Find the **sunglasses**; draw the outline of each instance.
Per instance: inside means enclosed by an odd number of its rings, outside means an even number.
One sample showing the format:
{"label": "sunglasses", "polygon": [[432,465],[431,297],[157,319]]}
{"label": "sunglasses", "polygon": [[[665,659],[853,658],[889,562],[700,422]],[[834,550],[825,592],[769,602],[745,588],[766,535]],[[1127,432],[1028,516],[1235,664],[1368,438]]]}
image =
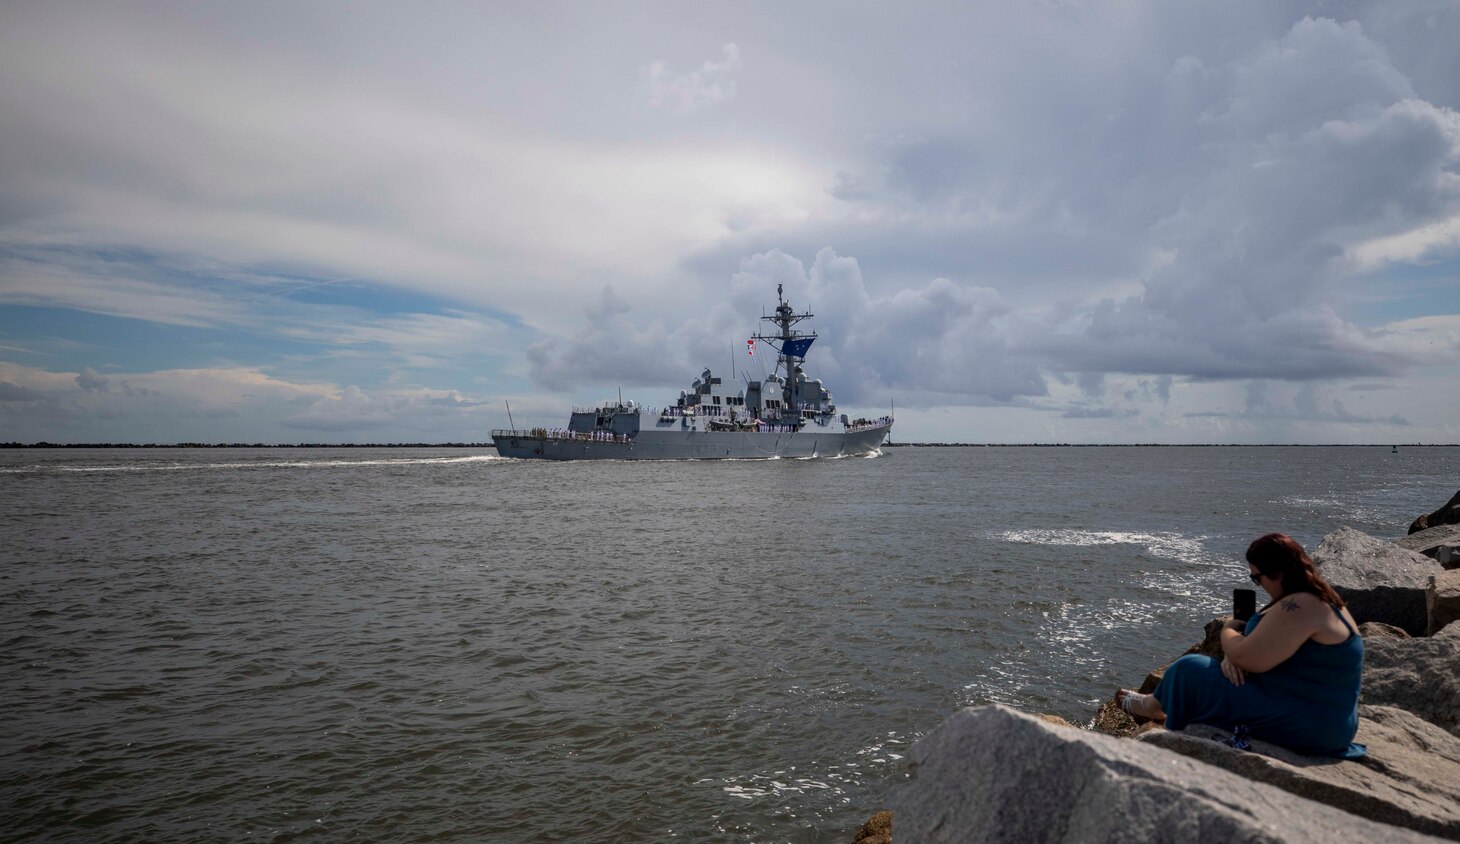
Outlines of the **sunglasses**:
{"label": "sunglasses", "polygon": [[1264,575],[1260,573],[1255,574],[1249,574],[1250,580],[1255,584],[1260,584],[1260,580]]}

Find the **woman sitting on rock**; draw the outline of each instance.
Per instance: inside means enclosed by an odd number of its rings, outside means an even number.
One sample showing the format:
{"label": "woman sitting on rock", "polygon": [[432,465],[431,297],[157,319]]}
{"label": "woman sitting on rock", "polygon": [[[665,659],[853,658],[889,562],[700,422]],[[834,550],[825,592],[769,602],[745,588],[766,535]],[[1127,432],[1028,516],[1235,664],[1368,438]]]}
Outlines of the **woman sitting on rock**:
{"label": "woman sitting on rock", "polygon": [[1341,597],[1318,573],[1313,561],[1298,543],[1286,535],[1274,533],[1256,539],[1246,551],[1251,577],[1273,600],[1245,623],[1230,620],[1220,634],[1224,658],[1219,662],[1207,656],[1186,655],[1168,667],[1154,694],[1144,695],[1123,689],[1115,697],[1127,713],[1165,722],[1169,729],[1180,729],[1189,723],[1202,723],[1233,731],[1244,726],[1252,737],[1279,745],[1304,755],[1355,758],[1366,752],[1363,745],[1354,744],[1364,644]]}

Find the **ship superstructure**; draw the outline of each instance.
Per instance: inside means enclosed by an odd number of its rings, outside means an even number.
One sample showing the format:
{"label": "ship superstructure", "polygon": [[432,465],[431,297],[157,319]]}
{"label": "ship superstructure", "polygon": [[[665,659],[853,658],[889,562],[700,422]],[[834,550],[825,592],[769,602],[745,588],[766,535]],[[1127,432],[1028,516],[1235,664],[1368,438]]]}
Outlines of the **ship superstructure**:
{"label": "ship superstructure", "polygon": [[502,456],[544,459],[746,459],[784,457],[833,457],[875,454],[890,433],[893,417],[851,420],[836,411],[832,396],[819,379],[809,379],[803,369],[806,355],[818,334],[794,327],[814,315],[796,312],[785,299],[783,286],[777,285],[778,304],[773,315],[761,317],[776,330],[752,337],[777,351],[775,371],[758,381],[746,377],[725,379],[706,368],[675,403],[655,408],[620,399],[585,408],[574,408],[567,427],[493,430],[493,442]]}

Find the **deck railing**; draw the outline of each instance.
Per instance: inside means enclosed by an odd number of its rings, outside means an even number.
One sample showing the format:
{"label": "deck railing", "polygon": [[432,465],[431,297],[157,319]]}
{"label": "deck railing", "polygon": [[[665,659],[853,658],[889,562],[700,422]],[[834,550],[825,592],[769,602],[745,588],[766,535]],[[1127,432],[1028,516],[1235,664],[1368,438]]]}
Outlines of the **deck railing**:
{"label": "deck railing", "polygon": [[[603,431],[581,432],[558,428],[533,428],[529,429],[492,429],[491,433],[492,439],[545,439],[590,442],[623,443],[631,442],[633,437]],[[873,420],[859,419],[848,423],[845,429],[848,433],[892,425],[894,420],[890,415]],[[752,423],[754,431],[766,433],[796,433],[798,426],[793,425],[780,425],[760,422]]]}
{"label": "deck railing", "polygon": [[492,429],[491,434],[493,439],[530,439],[563,440],[587,442],[622,443],[630,442],[630,438],[623,435],[600,431],[590,432],[576,432],[565,429],[549,428],[534,428],[530,429]]}
{"label": "deck railing", "polygon": [[894,421],[892,416],[884,416],[874,420],[859,419],[848,423],[846,430],[850,432],[860,431],[883,426],[890,426]]}

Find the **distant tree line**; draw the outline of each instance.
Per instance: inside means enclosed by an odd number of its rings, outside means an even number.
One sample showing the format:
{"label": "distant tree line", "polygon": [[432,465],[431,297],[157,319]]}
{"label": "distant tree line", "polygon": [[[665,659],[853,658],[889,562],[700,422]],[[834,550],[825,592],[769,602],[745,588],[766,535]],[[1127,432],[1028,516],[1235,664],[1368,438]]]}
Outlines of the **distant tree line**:
{"label": "distant tree line", "polygon": [[[488,442],[405,443],[211,443],[189,442],[163,444],[153,443],[53,443],[42,441],[33,443],[10,442],[0,443],[0,449],[88,449],[108,448],[159,449],[200,448],[218,449],[231,448],[285,449],[292,448],[493,448],[495,444]],[[884,448],[964,448],[1011,447],[1034,448],[1071,447],[1130,448],[1177,447],[1396,447],[1389,444],[1282,444],[1199,443],[1183,444],[1160,443],[1024,443],[889,442],[884,444]],[[1452,447],[1458,444],[1399,443],[1404,447]]]}
{"label": "distant tree line", "polygon": [[1452,447],[1457,444],[1400,443],[1396,445],[1385,443],[1358,444],[1306,443],[1159,443],[975,443],[941,442],[895,443],[883,443],[883,448],[899,447],[920,448],[934,447],[939,448],[955,447],[984,448],[990,447],[1049,448],[1074,447],[1103,448],[1142,448],[1165,447],[1177,448],[1196,447],[1206,448],[1237,447],[1336,447],[1377,448],[1418,447]]}

